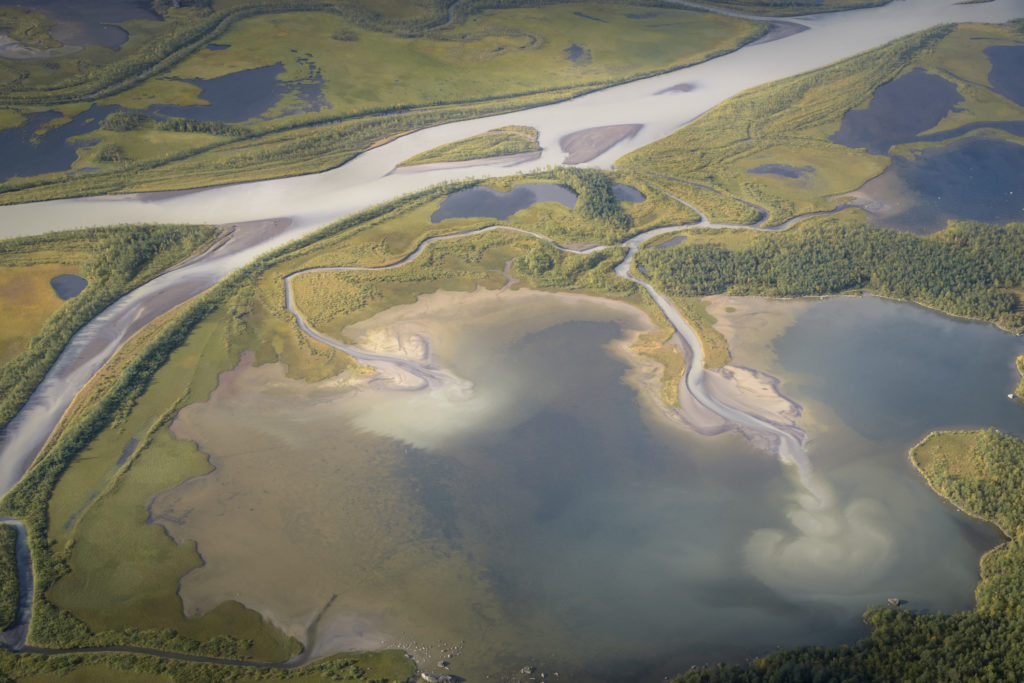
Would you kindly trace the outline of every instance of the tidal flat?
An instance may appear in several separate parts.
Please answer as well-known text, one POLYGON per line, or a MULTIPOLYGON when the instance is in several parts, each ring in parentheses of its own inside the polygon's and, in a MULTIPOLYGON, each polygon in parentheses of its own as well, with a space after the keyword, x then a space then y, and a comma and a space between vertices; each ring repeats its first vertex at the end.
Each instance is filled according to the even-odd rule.
MULTIPOLYGON (((629 306, 576 296, 507 291, 435 294, 378 315, 345 333, 378 349, 411 349, 450 370, 470 389, 454 393, 393 391, 353 374, 314 384, 287 379, 280 364, 255 367, 247 354, 205 403, 185 407, 171 429, 178 438, 195 440, 216 469, 155 497, 151 517, 180 542, 195 541, 205 564, 182 577, 180 590, 187 614, 198 614, 226 599, 237 599, 304 641, 314 655, 345 648, 403 646, 428 672, 447 659, 453 673, 469 678, 506 677, 528 665, 573 681, 638 680, 667 675, 706 661, 735 661, 776 646, 849 642, 864 633, 860 612, 895 595, 917 607, 950 611, 971 608, 980 554, 1000 540, 994 529, 968 520, 932 494, 895 445, 918 438, 917 425, 896 440, 864 436, 797 382, 802 372, 784 364, 795 331, 823 332, 805 311, 769 328, 784 392, 808 404, 813 415, 809 454, 828 497, 815 507, 780 462, 734 435, 700 438, 658 416, 639 387, 642 371, 623 354, 623 344, 649 323, 629 306)), ((864 314, 865 334, 883 334, 889 318, 864 314)), ((872 357, 870 350, 850 358, 844 372, 860 372, 872 357)), ((810 312, 820 304, 797 303, 810 312)))

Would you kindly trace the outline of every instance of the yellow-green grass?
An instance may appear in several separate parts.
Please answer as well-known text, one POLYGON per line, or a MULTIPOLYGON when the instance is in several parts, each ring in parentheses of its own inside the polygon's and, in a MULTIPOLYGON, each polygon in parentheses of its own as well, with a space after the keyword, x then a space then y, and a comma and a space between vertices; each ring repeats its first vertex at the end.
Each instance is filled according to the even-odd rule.
POLYGON ((641 73, 694 63, 713 53, 733 48, 761 28, 753 22, 683 9, 656 9, 657 17, 631 20, 626 14, 636 14, 637 5, 584 2, 499 10, 471 15, 465 22, 433 33, 427 38, 411 38, 360 28, 336 13, 300 12, 259 16, 240 20, 216 40, 232 47, 222 51, 199 50, 168 74, 180 78, 212 78, 245 69, 282 63, 286 68, 285 80, 308 78, 309 69, 298 61, 308 55, 322 72, 325 97, 336 111, 346 113, 387 106, 466 101, 605 80, 621 80, 641 73), (572 62, 563 51, 574 43, 591 52, 589 63, 572 62), (351 32, 353 40, 336 40, 333 36, 340 31, 351 32), (597 21, 579 17, 576 11, 603 20, 597 21))
POLYGON ((764 30, 758 23, 672 7, 651 9, 658 16, 631 20, 638 6, 621 3, 565 3, 540 7, 490 11, 426 37, 408 37, 360 28, 338 13, 293 12, 240 19, 216 40, 233 46, 223 51, 198 50, 170 71, 102 101, 141 109, 157 102, 199 104, 197 86, 168 78, 211 77, 281 62, 286 67, 285 80, 302 81, 310 76, 310 67, 298 60, 312 59, 323 75, 325 100, 331 107, 320 114, 300 114, 270 121, 254 120, 248 128, 258 138, 242 140, 181 137, 176 151, 172 143, 125 133, 103 134, 105 140, 123 147, 133 164, 95 164, 94 152, 84 151, 76 168, 99 165, 101 172, 73 176, 59 172, 4 184, 4 201, 17 202, 93 193, 183 188, 314 172, 337 166, 361 151, 395 135, 443 121, 478 116, 561 100, 602 85, 692 63, 737 46, 764 30), (347 120, 381 108, 422 107, 421 112, 347 120), (570 61, 564 52, 573 42, 589 52, 588 63, 570 61), (339 31, 351 33, 356 40, 334 40, 339 31), (603 20, 596 21, 575 15, 575 11, 603 20), (302 52, 292 49, 301 36, 302 52))
POLYGON ((445 162, 456 162, 540 151, 540 147, 537 142, 538 132, 535 128, 520 126, 509 126, 490 131, 476 136, 437 147, 417 155, 398 165, 403 166, 445 162))
POLYGON ((762 217, 761 212, 749 205, 739 201, 723 192, 713 190, 693 184, 647 174, 642 174, 652 186, 662 190, 667 194, 694 206, 707 216, 710 222, 745 225, 756 223, 762 217))
POLYGON ((9 109, 0 109, 0 130, 10 128, 15 128, 22 125, 27 120, 24 115, 16 111, 9 109))
POLYGON ((44 263, 30 266, 10 266, 0 265, 0 320, 4 321, 0 329, 0 366, 17 356, 42 329, 49 317, 65 303, 57 296, 50 283, 54 277, 64 274, 80 274, 80 268, 62 263, 44 263))
POLYGON ((889 159, 829 142, 829 137, 838 130, 847 111, 867 106, 877 87, 915 68, 925 68, 955 82, 966 99, 934 130, 945 130, 974 121, 1020 119, 1024 110, 975 82, 982 73, 981 84, 987 83, 988 60, 981 50, 995 42, 1013 44, 1018 38, 1009 27, 965 25, 928 30, 822 69, 752 89, 732 98, 688 126, 617 161, 618 166, 678 179, 706 184, 769 209, 770 226, 801 213, 835 207, 841 197, 886 169, 889 159), (786 178, 772 174, 752 174, 748 171, 767 162, 814 168, 801 178, 786 178), (736 121, 749 122, 742 126, 731 125, 736 121))
POLYGON ((1003 25, 970 24, 961 26, 938 43, 935 48, 920 59, 919 64, 930 72, 953 81, 964 99, 954 107, 944 119, 925 134, 950 130, 979 121, 1010 121, 1024 119, 1024 108, 990 89, 988 77, 992 66, 984 51, 988 46, 1011 43, 1016 36, 1003 25))
POLYGON ((145 395, 138 400, 126 417, 102 432, 65 472, 50 499, 50 535, 66 548, 69 573, 52 586, 46 598, 84 621, 95 632, 141 629, 173 629, 184 637, 204 641, 225 634, 254 641, 245 654, 261 661, 279 661, 295 653, 298 645, 252 611, 236 603, 223 603, 200 618, 185 618, 177 591, 178 578, 202 563, 193 546, 176 545, 159 526, 149 523, 148 505, 153 495, 210 470, 207 458, 190 443, 175 440, 165 427, 176 406, 205 399, 215 386, 217 374, 231 365, 225 340, 223 316, 214 316, 194 331, 187 344, 173 353, 170 360, 157 374, 145 395), (117 462, 131 438, 137 438, 141 444, 121 468, 117 462), (123 562, 126 553, 131 554, 132 562, 123 562))

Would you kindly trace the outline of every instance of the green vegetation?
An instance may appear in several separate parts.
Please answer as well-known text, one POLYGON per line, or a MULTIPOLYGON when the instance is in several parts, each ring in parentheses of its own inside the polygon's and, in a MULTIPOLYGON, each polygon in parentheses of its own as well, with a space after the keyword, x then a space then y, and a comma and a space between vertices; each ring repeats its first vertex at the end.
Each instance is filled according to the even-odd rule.
MULTIPOLYGON (((843 202, 843 196, 884 171, 890 163, 889 155, 876 155, 835 143, 829 139, 840 127, 847 111, 867 107, 878 87, 918 67, 952 81, 963 98, 931 132, 938 132, 981 121, 1021 120, 1024 109, 994 92, 986 83, 991 64, 982 50, 992 44, 1012 44, 1020 37, 1011 26, 960 25, 936 27, 829 66, 743 92, 677 132, 621 158, 615 165, 649 174, 654 182, 682 181, 665 188, 719 220, 746 223, 756 220, 745 206, 746 216, 731 215, 719 196, 697 189, 694 183, 710 187, 765 208, 769 225, 778 225, 794 215, 834 208, 843 202), (771 173, 749 173, 753 169, 768 163, 788 165, 805 171, 793 178, 771 173)), ((888 154, 908 154, 925 143, 897 145, 888 154)))
POLYGON ((16 558, 16 543, 17 531, 13 526, 3 523, 0 527, 0 631, 8 629, 14 622, 17 616, 19 600, 19 585, 16 558))
POLYGON ((751 22, 644 1, 644 18, 637 18, 636 2, 546 3, 521 8, 490 0, 459 3, 449 26, 445 4, 437 0, 410 8, 407 3, 342 4, 276 0, 250 4, 220 0, 211 9, 172 10, 163 34, 173 50, 154 38, 133 62, 131 41, 122 48, 125 58, 97 76, 97 81, 111 83, 97 93, 89 83, 69 77, 60 88, 45 78, 46 88, 7 95, 9 109, 0 113, 15 122, 25 113, 56 106, 65 116, 49 125, 59 126, 87 108, 86 101, 120 105, 135 111, 128 118, 116 116, 90 137, 100 137, 102 145, 82 148, 72 169, 97 168, 97 172, 14 178, 0 185, 0 201, 9 203, 85 194, 192 187, 320 171, 338 165, 377 143, 422 127, 563 100, 600 87, 693 63, 732 49, 760 34, 764 28, 751 22), (171 131, 149 120, 137 111, 155 104, 201 105, 200 87, 182 79, 211 78, 279 63, 286 72, 280 77, 288 92, 265 116, 242 124, 178 124, 171 131), (567 34, 587 52, 587 60, 569 60, 567 34), (307 102, 298 93, 301 87, 320 88, 320 98, 307 102), (215 38, 231 48, 217 51, 198 49, 215 38), (107 144, 116 144, 123 154, 100 154, 107 144), (299 35, 304 52, 293 50, 299 35))
POLYGON ((189 683, 196 681, 240 682, 257 681, 362 681, 366 683, 399 683, 409 680, 416 672, 415 664, 400 651, 390 650, 381 652, 335 655, 301 667, 290 669, 259 667, 242 667, 225 664, 193 662, 138 653, 93 653, 41 655, 14 655, 4 652, 0 653, 0 674, 7 680, 27 681, 33 683, 89 683, 100 680, 115 683, 150 683, 154 681, 189 683))
POLYGON ((55 263, 41 263, 21 266, 5 265, 0 260, 0 309, 3 315, 4 325, 0 332, 0 368, 24 350, 32 338, 40 331, 47 319, 65 303, 57 296, 50 283, 53 278, 63 274, 78 274, 78 266, 55 263))
POLYGON ((0 294, 10 326, 3 333, 5 362, 0 368, 0 425, 6 424, 19 410, 75 332, 115 300, 196 251, 213 238, 213 228, 189 226, 123 226, 51 234, 0 241, 0 283, 6 280, 9 284, 0 294), (80 272, 90 283, 81 294, 55 308, 55 295, 42 284, 43 277, 56 270, 80 272), (30 273, 35 276, 23 283, 10 280, 30 273))
POLYGON ((636 261, 656 286, 675 297, 704 296, 715 294, 785 296, 806 296, 865 290, 887 297, 913 301, 956 315, 987 320, 1017 334, 1024 330, 1024 314, 1014 291, 1024 286, 1024 223, 1001 226, 961 223, 927 237, 875 228, 847 214, 807 220, 792 230, 779 233, 695 230, 683 244, 667 249, 642 249, 636 261))
POLYGON ((520 126, 508 126, 432 149, 417 155, 401 163, 400 166, 406 166, 433 163, 466 161, 541 151, 537 142, 538 132, 535 128, 520 126))
POLYGON ((1024 502, 1019 494, 1024 482, 1024 441, 992 430, 934 433, 911 451, 911 460, 937 492, 968 513, 996 524, 1010 540, 983 556, 976 611, 946 616, 881 607, 869 610, 864 617, 873 630, 870 636, 848 647, 828 648, 803 648, 775 653, 752 661, 748 666, 722 666, 692 670, 675 680, 691 683, 787 681, 937 681, 941 680, 1018 681, 1024 668, 1024 648, 1020 637, 1024 623, 1024 502))
POLYGON ((1017 402, 1024 402, 1024 355, 1017 357, 1016 363, 1017 369, 1021 376, 1021 378, 1017 385, 1015 393, 1017 402))

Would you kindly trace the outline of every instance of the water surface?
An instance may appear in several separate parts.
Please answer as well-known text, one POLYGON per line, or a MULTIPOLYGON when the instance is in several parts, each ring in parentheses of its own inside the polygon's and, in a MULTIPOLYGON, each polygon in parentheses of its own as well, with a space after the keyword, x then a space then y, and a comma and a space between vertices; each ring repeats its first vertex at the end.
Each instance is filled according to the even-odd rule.
MULTIPOLYGON (((840 420, 820 422, 811 457, 834 498, 816 512, 797 504, 803 493, 773 456, 755 451, 737 437, 698 438, 653 416, 629 381, 630 367, 607 346, 638 322, 622 312, 564 297, 483 297, 462 294, 393 310, 383 330, 414 332, 431 338, 436 360, 474 384, 471 396, 379 391, 348 393, 286 380, 277 366, 243 367, 223 380, 209 403, 187 408, 173 427, 178 437, 196 439, 218 469, 157 498, 152 511, 179 541, 195 539, 206 564, 181 580, 186 610, 205 609, 232 595, 284 625, 306 623, 337 593, 317 638, 344 647, 346 634, 408 648, 431 671, 444 643, 463 643, 451 671, 474 680, 511 674, 527 664, 574 681, 652 680, 703 662, 736 661, 783 645, 848 643, 864 634, 861 611, 895 594, 919 609, 959 610, 971 607, 979 554, 996 542, 994 531, 965 519, 931 493, 907 463, 904 445, 919 438, 921 424, 900 421, 892 438, 876 422, 907 408, 893 397, 894 411, 866 417, 868 437, 847 434, 840 420)), ((873 364, 890 319, 861 314, 861 334, 877 341, 846 350, 842 372, 857 376, 873 364)), ((978 339, 935 337, 926 319, 917 330, 924 344, 968 345, 978 339)), ((833 330, 810 318, 793 328, 827 343, 833 330)), ((849 383, 854 398, 867 402, 886 387, 849 383)), ((928 366, 952 387, 960 376, 947 365, 928 366)), ((779 340, 779 357, 786 363, 797 336, 779 340)), ((806 370, 834 380, 836 369, 825 364, 806 370)))
POLYGON ((896 156, 888 169, 879 176, 865 184, 861 191, 876 203, 865 205, 874 221, 881 226, 927 234, 945 228, 948 220, 953 219, 1001 223, 1024 220, 1024 188, 1019 180, 1024 177, 1024 146, 993 137, 974 136, 939 147, 917 151, 911 160, 896 156))
POLYGON ((477 186, 460 191, 448 196, 431 216, 431 221, 436 223, 449 218, 486 217, 505 220, 515 213, 540 202, 551 201, 557 202, 568 208, 574 208, 578 196, 572 191, 560 185, 548 183, 519 184, 510 191, 506 192, 482 186, 477 186))
POLYGON ((67 300, 77 296, 88 286, 88 281, 78 275, 70 274, 64 274, 56 277, 51 280, 51 285, 58 297, 63 300, 67 300))

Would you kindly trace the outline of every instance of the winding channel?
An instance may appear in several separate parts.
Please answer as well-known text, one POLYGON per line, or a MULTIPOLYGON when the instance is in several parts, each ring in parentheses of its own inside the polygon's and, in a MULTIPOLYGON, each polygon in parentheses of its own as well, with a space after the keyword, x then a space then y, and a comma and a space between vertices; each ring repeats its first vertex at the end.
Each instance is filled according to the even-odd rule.
MULTIPOLYGON (((517 174, 562 164, 565 157, 557 140, 581 129, 614 125, 642 125, 637 135, 610 146, 586 165, 608 169, 618 157, 670 134, 726 99, 746 89, 823 66, 907 34, 945 23, 969 21, 999 23, 1024 16, 1024 0, 997 0, 963 5, 955 0, 896 0, 880 7, 785 19, 806 29, 770 42, 755 43, 697 65, 614 87, 561 103, 502 115, 447 124, 412 133, 367 152, 336 169, 324 173, 181 192, 68 199, 0 207, 0 238, 101 225, 154 221, 222 224, 233 231, 226 243, 166 273, 122 298, 77 332, 22 411, 0 434, 0 495, 6 494, 29 468, 78 392, 135 332, 160 315, 210 288, 244 263, 284 243, 365 208, 444 181, 517 174), (485 166, 392 175, 396 164, 421 152, 507 124, 537 127, 543 151, 539 158, 511 167, 485 166), (693 91, 667 92, 683 81, 695 85, 693 91)), ((630 272, 637 249, 647 240, 686 225, 645 232, 623 243, 629 252, 615 272, 643 287, 672 323, 689 355, 682 386, 694 400, 738 429, 767 437, 780 457, 796 467, 802 484, 813 493, 813 478, 802 450, 804 435, 799 429, 770 422, 721 402, 706 389, 699 339, 668 299, 630 272)), ((369 355, 316 332, 293 306, 290 282, 288 278, 288 305, 304 332, 369 364, 395 363, 393 358, 369 355)), ((421 381, 439 387, 453 378, 437 367, 421 381)), ((425 239, 414 253, 389 267, 397 267, 415 258, 432 242, 471 233, 425 239)), ((808 216, 800 216, 775 229, 785 228, 808 216)), ((351 265, 318 270, 354 270, 351 265)), ((702 214, 700 226, 713 227, 702 214)), ((415 363, 402 372, 421 371, 415 363)), ((775 17, 753 17, 775 24, 775 17)))

